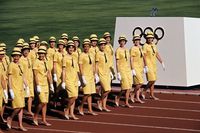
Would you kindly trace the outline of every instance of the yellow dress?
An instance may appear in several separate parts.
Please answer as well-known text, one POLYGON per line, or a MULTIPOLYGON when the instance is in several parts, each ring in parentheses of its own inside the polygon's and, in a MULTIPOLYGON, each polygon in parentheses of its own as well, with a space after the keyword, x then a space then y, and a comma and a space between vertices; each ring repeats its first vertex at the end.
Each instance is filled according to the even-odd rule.
POLYGON ((66 86, 66 90, 68 94, 68 96, 69 98, 74 97, 78 97, 78 71, 79 71, 77 62, 75 60, 72 55, 66 54, 63 59, 63 65, 61 65, 67 69, 65 69, 66 77, 66 82, 65 80, 66 86))
MULTIPOLYGON (((3 76, 4 80, 5 78, 6 84, 7 84, 8 78, 8 74, 7 76, 8 72, 7 74, 8 67, 6 63, 2 60, 2 62, 0 62, 0 72, 3 76)), ((3 101, 6 103, 7 103, 7 101, 3 101)), ((3 98, 4 100, 4 96, 3 94, 3 98)), ((7 87, 6 85, 6 90, 7 88, 7 87)), ((9 65, 9 64, 8 63, 8 65, 9 65)))
POLYGON ((114 52, 113 48, 111 44, 106 44, 105 47, 105 52, 108 56, 108 61, 110 62, 108 62, 110 67, 114 69, 114 52))
POLYGON ((5 55, 5 57, 3 58, 3 62, 5 65, 7 70, 9 63, 10 65, 10 60, 9 56, 5 55))
POLYGON ((91 46, 91 49, 90 47, 89 52, 94 59, 95 59, 96 54, 99 50, 99 49, 96 45, 96 47, 91 46))
POLYGON ((100 80, 100 82, 104 90, 104 92, 112 90, 111 89, 111 80, 110 73, 109 62, 108 55, 107 57, 106 53, 99 51, 98 51, 96 55, 96 61, 98 64, 98 72, 100 80))
POLYGON ((60 52, 56 52, 54 56, 54 60, 53 60, 56 64, 56 68, 57 82, 57 86, 59 86, 61 84, 62 80, 62 72, 63 58, 66 53, 65 52, 61 53, 60 52))
POLYGON ((49 65, 49 68, 52 73, 53 67, 53 59, 56 52, 57 51, 56 48, 48 48, 47 51, 47 57, 49 65))
POLYGON ((124 90, 131 89, 132 87, 133 81, 131 72, 130 61, 130 57, 128 49, 123 48, 119 47, 120 48, 117 48, 115 55, 116 56, 116 60, 118 60, 118 70, 121 76, 121 86, 122 90, 124 90))
POLYGON ((88 53, 83 53, 85 52, 81 53, 81 54, 79 58, 79 64, 83 65, 82 66, 82 75, 84 75, 87 82, 87 83, 83 88, 83 93, 86 94, 91 94, 96 93, 96 91, 94 77, 93 68, 94 70, 93 66, 94 68, 94 59, 92 55, 88 53))
POLYGON ((26 59, 23 55, 20 59, 20 63, 21 63, 24 69, 24 73, 25 71, 24 76, 26 78, 28 86, 30 90, 30 96, 24 96, 27 97, 34 97, 34 81, 33 77, 32 64, 31 60, 28 56, 26 59))
POLYGON ((143 46, 143 51, 146 56, 146 64, 148 68, 147 79, 149 81, 156 81, 157 77, 157 70, 156 61, 157 57, 156 56, 158 51, 156 45, 154 44, 148 45, 150 44, 145 43, 143 46))
MULTIPOLYGON (((0 85, 0 113, 2 111, 3 99, 3 88, 1 84, 0 85)), ((1 80, 2 74, 0 72, 0 82, 1 80)))
POLYGON ((9 65, 8 70, 8 75, 11 75, 12 77, 12 83, 11 81, 12 88, 14 92, 14 98, 12 102, 12 106, 14 109, 17 108, 23 108, 25 105, 24 89, 23 82, 23 73, 25 73, 24 69, 23 71, 23 67, 20 63, 18 64, 17 64, 13 62, 12 61, 9 65))
POLYGON ((143 74, 144 63, 143 59, 143 55, 142 48, 140 47, 133 46, 130 50, 130 55, 133 59, 132 66, 133 64, 134 69, 136 72, 136 76, 133 77, 133 81, 135 85, 142 84, 144 83, 143 74))
POLYGON ((41 88, 41 93, 39 95, 39 99, 41 103, 48 103, 49 99, 49 90, 48 81, 47 74, 49 70, 49 67, 47 62, 46 61, 42 61, 38 59, 36 59, 35 63, 33 65, 33 70, 36 70, 38 74, 38 76, 37 74, 39 84, 41 88))
POLYGON ((37 57, 37 49, 33 49, 35 50, 30 50, 28 57, 31 59, 32 64, 34 64, 35 61, 37 57))

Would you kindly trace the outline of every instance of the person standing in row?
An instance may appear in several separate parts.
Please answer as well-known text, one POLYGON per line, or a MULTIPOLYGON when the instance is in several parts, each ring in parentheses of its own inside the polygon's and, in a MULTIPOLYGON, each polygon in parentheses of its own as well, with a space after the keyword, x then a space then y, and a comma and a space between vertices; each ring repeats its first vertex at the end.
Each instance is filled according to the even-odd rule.
POLYGON ((68 40, 68 34, 67 33, 63 33, 61 36, 61 39, 65 42, 65 46, 67 46, 68 40))
POLYGON ((98 106, 99 110, 109 112, 112 110, 109 110, 106 106, 108 95, 110 93, 111 89, 111 77, 114 77, 109 74, 113 74, 111 73, 110 72, 110 68, 109 64, 110 65, 108 60, 109 60, 108 56, 105 52, 105 50, 106 40, 104 38, 100 38, 99 42, 99 46, 100 52, 99 50, 96 54, 96 64, 95 62, 96 68, 96 74, 99 75, 100 80, 100 84, 102 88, 102 90, 101 99, 97 101, 98 106))
POLYGON ((12 101, 12 107, 14 110, 11 115, 7 118, 7 125, 9 129, 11 129, 12 123, 12 121, 15 115, 18 114, 19 128, 19 129, 23 131, 27 131, 28 130, 24 128, 22 123, 23 113, 23 109, 25 105, 24 89, 24 85, 25 85, 26 91, 30 91, 29 90, 26 79, 25 80, 24 74, 24 70, 22 66, 19 61, 19 60, 21 56, 21 50, 18 48, 14 48, 12 54, 13 61, 9 64, 8 71, 8 76, 9 90, 12 101))
POLYGON ((127 40, 125 36, 120 36, 118 40, 120 46, 117 49, 115 54, 116 60, 117 78, 120 82, 121 86, 121 90, 118 96, 115 97, 115 102, 116 106, 119 106, 119 103, 122 93, 125 92, 125 106, 130 108, 132 107, 129 103, 129 99, 130 91, 132 87, 133 81, 131 71, 130 62, 130 58, 129 51, 125 46, 127 42, 127 40))
POLYGON ((96 34, 91 34, 90 36, 91 46, 89 51, 91 55, 95 58, 96 53, 99 51, 98 44, 98 38, 96 34))
POLYGON ((49 44, 50 46, 47 50, 47 58, 49 66, 49 68, 52 74, 53 74, 53 59, 56 52, 57 51, 55 46, 56 44, 56 38, 52 36, 52 37, 49 38, 49 44))
POLYGON ((35 61, 37 57, 37 53, 38 49, 37 50, 35 39, 34 38, 30 38, 29 41, 29 49, 30 47, 29 58, 30 58, 32 63, 34 64, 35 61))
POLYGON ((83 94, 84 94, 81 105, 78 107, 79 113, 79 114, 84 115, 83 107, 85 102, 87 101, 88 105, 88 114, 94 115, 98 115, 92 110, 92 94, 94 94, 96 93, 95 80, 94 73, 95 75, 95 64, 94 55, 93 55, 89 52, 90 46, 91 48, 91 43, 89 39, 84 39, 83 46, 83 53, 81 53, 79 60, 79 67, 82 79, 84 85, 83 86, 83 94))
MULTIPOLYGON (((7 51, 6 44, 4 43, 0 43, 0 48, 2 48, 4 53, 5 53, 2 60, 1 64, 0 68, 1 67, 3 71, 2 72, 4 76, 5 74, 5 81, 6 87, 6 91, 8 91, 7 87, 8 85, 8 74, 7 76, 8 65, 10 64, 10 60, 8 56, 6 54, 6 49, 7 51)), ((3 116, 4 114, 4 112, 6 104, 8 101, 4 101, 6 100, 4 98, 2 107, 1 112, 1 118, 3 122, 7 122, 6 121, 3 116)))
POLYGON ((145 94, 147 89, 150 88, 150 98, 156 100, 160 99, 156 97, 155 98, 154 91, 154 85, 157 79, 157 67, 156 62, 157 58, 158 60, 162 65, 164 71, 165 70, 165 66, 164 63, 161 58, 158 51, 157 46, 153 43, 154 39, 154 35, 153 32, 148 32, 146 38, 146 42, 143 46, 144 57, 146 58, 146 62, 147 70, 148 70, 146 76, 147 76, 147 80, 148 82, 146 86, 143 91, 143 95, 142 93, 143 98, 145 98, 145 94))
POLYGON ((109 32, 105 32, 103 36, 106 41, 105 49, 105 53, 106 53, 108 57, 108 61, 110 69, 112 73, 113 77, 110 78, 114 79, 115 78, 114 65, 114 52, 111 42, 111 36, 109 32))
POLYGON ((74 42, 71 40, 69 40, 67 45, 66 48, 67 53, 63 59, 63 63, 62 68, 63 66, 62 73, 62 88, 65 89, 66 89, 68 96, 68 102, 67 106, 64 110, 65 118, 67 119, 72 118, 74 120, 80 119, 74 115, 75 101, 78 97, 78 85, 80 81, 79 80, 79 72, 78 65, 76 61, 73 56, 73 54, 75 47, 74 42), (69 115, 70 113, 70 117, 69 115))
POLYGON ((36 92, 38 93, 39 99, 39 104, 36 109, 36 113, 34 115, 33 121, 36 126, 38 126, 38 116, 40 111, 42 110, 42 118, 43 124, 47 126, 51 126, 51 124, 47 122, 46 118, 47 104, 49 100, 49 83, 50 85, 50 89, 53 93, 54 92, 54 88, 53 86, 51 72, 49 67, 48 64, 45 59, 46 53, 46 47, 44 46, 40 46, 38 50, 38 58, 33 65, 34 79, 35 79, 36 87, 36 92))
POLYGON ((20 62, 22 65, 24 69, 24 73, 25 71, 24 75, 27 81, 28 87, 29 85, 30 92, 29 94, 25 93, 25 97, 28 98, 28 114, 32 116, 33 116, 32 108, 32 104, 34 97, 34 80, 33 75, 32 64, 31 60, 28 55, 29 55, 30 50, 29 45, 28 43, 24 43, 23 46, 22 51, 21 49, 22 55, 21 59, 20 57, 20 62))
POLYGON ((78 60, 81 53, 80 45, 80 41, 78 37, 76 36, 75 35, 72 39, 74 43, 75 47, 74 54, 73 52, 73 57, 74 57, 77 63, 78 63, 78 60))
POLYGON ((3 122, 6 122, 3 117, 4 109, 5 104, 4 106, 4 104, 8 102, 7 83, 7 70, 6 66, 3 61, 5 54, 5 52, 3 48, 1 46, 0 49, 0 108, 1 118, 3 122))
POLYGON ((144 55, 142 50, 142 46, 140 45, 140 41, 141 39, 139 35, 134 35, 133 38, 133 43, 134 47, 133 45, 130 50, 131 62, 131 66, 133 79, 135 87, 134 93, 132 94, 131 95, 131 100, 134 101, 134 98, 136 94, 136 98, 137 102, 141 103, 145 103, 140 99, 141 87, 143 84, 144 83, 143 74, 144 71, 143 70, 147 68, 145 66, 144 68, 145 60, 144 55))

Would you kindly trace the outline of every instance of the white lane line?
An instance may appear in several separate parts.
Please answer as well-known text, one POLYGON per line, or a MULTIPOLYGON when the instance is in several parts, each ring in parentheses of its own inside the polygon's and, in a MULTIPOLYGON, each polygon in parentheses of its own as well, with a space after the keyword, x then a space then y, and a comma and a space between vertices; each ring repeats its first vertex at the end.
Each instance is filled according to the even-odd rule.
POLYGON ((184 118, 170 117, 155 116, 149 116, 143 115, 139 115, 125 114, 111 113, 100 113, 98 114, 107 115, 122 116, 132 117, 136 117, 149 118, 165 119, 177 120, 186 121, 195 121, 199 122, 200 120, 200 119, 196 119, 184 118))
POLYGON ((161 99, 157 101, 165 102, 169 102, 182 103, 195 104, 200 104, 200 102, 189 101, 185 101, 175 100, 169 100, 161 99))
POLYGON ((142 125, 132 124, 119 123, 105 122, 89 121, 83 120, 85 121, 76 120, 78 121, 73 120, 69 120, 65 121, 67 120, 57 119, 53 119, 49 118, 48 120, 56 121, 60 121, 64 122, 63 121, 67 122, 82 123, 97 124, 105 125, 118 126, 133 127, 145 128, 160 129, 170 130, 183 131, 198 132, 200 132, 200 130, 196 129, 192 129, 180 128, 167 127, 155 126, 142 125))
MULTIPOLYGON (((59 132, 72 133, 90 133, 92 132, 88 132, 76 131, 67 130, 55 129, 51 129, 47 128, 49 129, 40 128, 36 127, 38 128, 26 127, 25 128, 29 130, 34 130, 47 131, 59 132)), ((19 128, 17 127, 11 127, 17 129, 19 128)))
POLYGON ((151 109, 164 110, 178 111, 189 112, 193 112, 200 113, 200 110, 196 110, 184 109, 170 108, 154 107, 142 106, 133 106, 136 108, 142 108, 151 109))

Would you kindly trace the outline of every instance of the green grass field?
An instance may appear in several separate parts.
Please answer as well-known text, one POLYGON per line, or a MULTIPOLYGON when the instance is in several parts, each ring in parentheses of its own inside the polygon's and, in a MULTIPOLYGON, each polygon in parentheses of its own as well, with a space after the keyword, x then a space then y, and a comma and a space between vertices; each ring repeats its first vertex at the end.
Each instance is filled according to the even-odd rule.
POLYGON ((51 36, 60 37, 61 33, 65 32, 69 34, 70 38, 74 35, 78 35, 82 39, 89 36, 92 33, 97 33, 100 37, 105 31, 109 31, 113 36, 115 25, 115 18, 118 16, 127 16, 131 17, 140 16, 150 16, 150 11, 153 7, 157 7, 159 11, 157 16, 175 16, 196 17, 200 17, 200 0, 134 0, 95 0, 0 0, 0 41, 5 42, 8 46, 8 52, 10 52, 18 38, 22 37, 26 40, 34 35, 38 35, 42 40, 47 40, 51 36))

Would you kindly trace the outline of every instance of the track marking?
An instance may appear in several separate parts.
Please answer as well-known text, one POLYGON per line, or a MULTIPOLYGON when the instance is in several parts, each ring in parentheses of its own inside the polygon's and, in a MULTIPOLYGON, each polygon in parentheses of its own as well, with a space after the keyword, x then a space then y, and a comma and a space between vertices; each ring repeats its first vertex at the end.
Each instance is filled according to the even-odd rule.
POLYGON ((187 101, 173 100, 168 100, 162 99, 157 101, 165 102, 169 102, 182 103, 195 104, 200 104, 200 102, 187 101))
MULTIPOLYGON (((47 131, 59 132, 72 133, 90 133, 92 132, 88 132, 76 131, 67 130, 55 129, 51 129, 47 128, 49 129, 41 128, 36 128, 28 127, 24 127, 29 130, 34 130, 47 131)), ((17 129, 19 128, 17 127, 11 127, 17 129)))
POLYGON ((189 112, 193 112, 200 113, 200 110, 196 110, 184 109, 168 108, 156 107, 140 106, 133 106, 136 108, 142 108, 151 109, 164 110, 178 111, 189 112))
POLYGON ((160 129, 170 130, 183 131, 196 132, 200 132, 200 130, 196 129, 190 129, 180 128, 166 127, 154 126, 142 125, 132 124, 116 123, 104 122, 88 121, 84 121, 86 120, 82 121, 78 120, 79 121, 71 120, 66 120, 68 121, 59 119, 53 119, 49 118, 48 120, 57 121, 64 121, 68 122, 81 123, 85 123, 96 124, 107 125, 118 126, 133 127, 145 128, 160 129))
POLYGON ((111 113, 100 113, 98 114, 109 115, 120 116, 135 117, 150 118, 165 119, 177 120, 188 121, 195 121, 199 122, 200 120, 200 119, 196 119, 184 118, 170 117, 165 117, 157 116, 153 116, 139 115, 125 114, 111 113))

